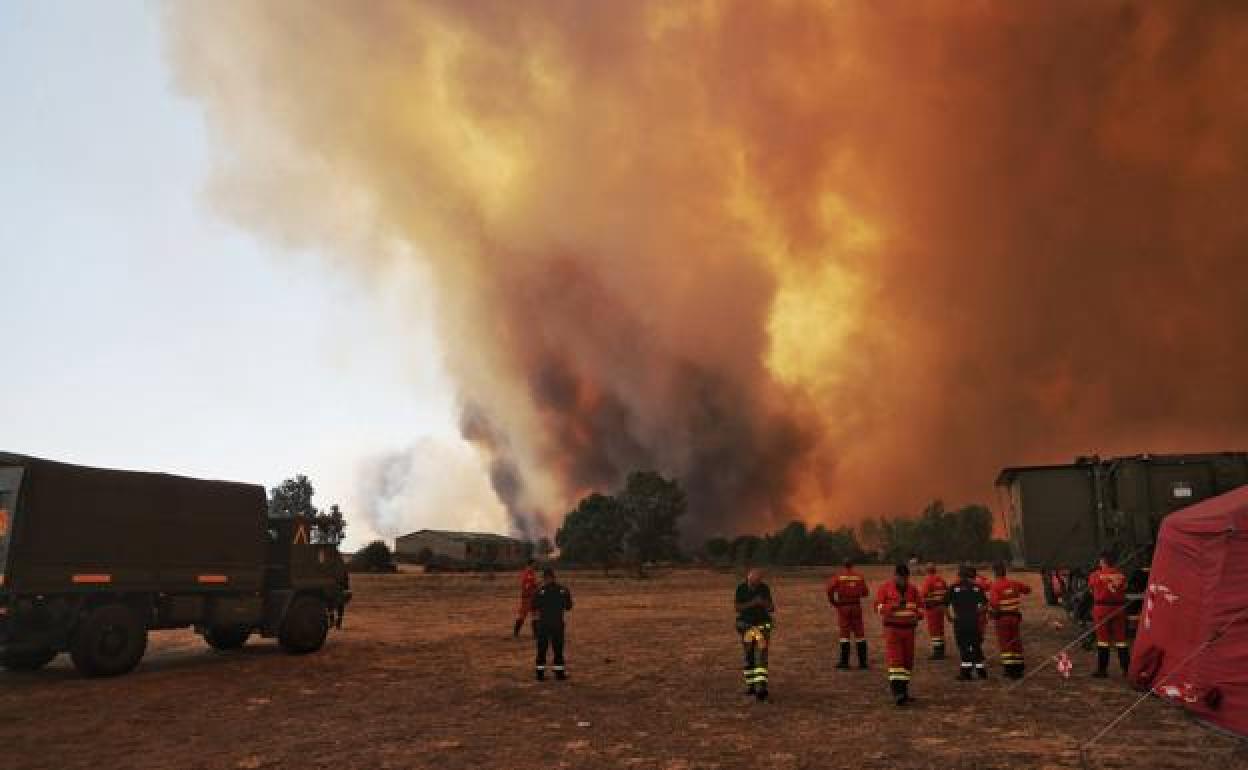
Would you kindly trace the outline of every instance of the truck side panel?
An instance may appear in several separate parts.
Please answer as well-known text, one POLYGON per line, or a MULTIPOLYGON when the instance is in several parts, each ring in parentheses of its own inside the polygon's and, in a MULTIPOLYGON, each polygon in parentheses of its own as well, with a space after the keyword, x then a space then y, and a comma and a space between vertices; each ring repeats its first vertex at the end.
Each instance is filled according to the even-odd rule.
POLYGON ((262 486, 204 481, 166 475, 90 468, 33 460, 26 466, 10 549, 9 584, 13 591, 27 593, 114 591, 212 591, 255 592, 261 589, 267 537, 264 526, 266 503, 262 486))
POLYGON ((1018 486, 1017 494, 1010 497, 1018 500, 1023 562, 1029 567, 1036 568, 1077 564, 1096 553, 1097 545, 1096 533, 1097 529, 1095 489, 1091 470, 1083 466, 1047 469, 1020 474, 1013 483, 1018 486))

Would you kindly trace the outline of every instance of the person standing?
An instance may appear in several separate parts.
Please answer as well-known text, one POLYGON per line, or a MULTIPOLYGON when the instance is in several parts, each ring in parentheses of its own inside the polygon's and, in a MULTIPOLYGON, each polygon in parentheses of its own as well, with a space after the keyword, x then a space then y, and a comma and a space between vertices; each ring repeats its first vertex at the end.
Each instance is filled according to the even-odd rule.
POLYGON ((909 686, 913 672, 915 629, 919 620, 921 609, 919 592, 909 581, 910 570, 904 562, 896 564, 894 580, 881 585, 876 596, 876 608, 883 624, 890 689, 896 704, 902 706, 911 701, 909 686))
POLYGON ((1093 621, 1096 628, 1097 650, 1098 655, 1097 668, 1093 675, 1102 678, 1106 677, 1110 660, 1110 647, 1115 646, 1123 676, 1127 674, 1130 663, 1130 656, 1126 633, 1126 597, 1127 581, 1125 575, 1117 568, 1115 554, 1107 551, 1100 556, 1098 569, 1092 572, 1087 581, 1093 597, 1093 621))
POLYGON ((533 628, 536 641, 536 680, 544 681, 548 649, 553 648, 554 655, 552 669, 557 680, 567 679, 564 654, 566 637, 564 614, 573 608, 572 596, 567 588, 556 582, 554 570, 548 567, 543 570, 543 584, 533 595, 531 605, 534 615, 533 628))
POLYGON ((924 604, 926 625, 930 639, 932 660, 940 660, 945 658, 945 619, 948 584, 939 574, 936 564, 928 564, 927 575, 920 588, 920 594, 924 604))
POLYGON ((987 679, 987 674, 982 647, 984 629, 980 623, 989 600, 980 585, 974 580, 975 570, 968 565, 962 565, 958 573, 959 580, 949 587, 946 598, 948 617, 953 627, 960 660, 959 680, 970 681, 973 670, 982 679, 987 679))
POLYGON ((842 571, 828 579, 826 586, 826 592, 829 604, 836 610, 840 636, 840 660, 835 668, 848 670, 851 644, 856 640, 859 669, 868 669, 868 652, 862 615, 861 600, 869 595, 869 589, 864 577, 855 571, 853 561, 846 558, 842 571))
POLYGON ((992 565, 995 577, 989 595, 989 607, 994 621, 998 642, 1000 656, 1005 675, 1013 680, 1022 678, 1025 667, 1021 634, 1022 606, 1022 596, 1030 593, 1030 586, 1008 578, 1005 562, 999 561, 992 565))
POLYGON ((772 613, 776 611, 770 588, 762 579, 762 569, 752 567, 747 573, 746 581, 738 585, 735 593, 734 606, 737 614, 736 629, 742 641, 744 662, 743 671, 747 696, 754 696, 759 702, 768 699, 768 666, 770 637, 773 629, 772 613))
MULTIPOLYGON (((991 595, 992 581, 983 575, 979 574, 978 569, 972 566, 971 569, 972 579, 975 584, 980 587, 986 597, 991 595)), ((989 611, 986 604, 980 614, 978 626, 981 639, 986 639, 989 611)))
POLYGON ((535 571, 535 563, 534 559, 528 559, 520 578, 521 590, 519 606, 513 630, 513 638, 518 636, 528 615, 532 610, 532 600, 538 589, 538 583, 535 571))

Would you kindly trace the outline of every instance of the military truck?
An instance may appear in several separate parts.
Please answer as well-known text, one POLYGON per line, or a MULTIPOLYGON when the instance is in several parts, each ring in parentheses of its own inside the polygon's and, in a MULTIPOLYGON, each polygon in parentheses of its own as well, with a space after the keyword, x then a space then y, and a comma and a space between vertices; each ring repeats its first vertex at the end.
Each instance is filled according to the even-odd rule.
POLYGON ((277 639, 286 652, 301 654, 320 650, 332 625, 340 626, 350 594, 346 569, 334 543, 319 542, 303 517, 269 518, 265 488, 250 484, 195 479, 163 474, 85 467, 0 452, 0 665, 11 670, 39 670, 61 652, 68 652, 77 670, 89 676, 117 675, 133 670, 145 652, 149 630, 192 628, 215 650, 236 650, 254 634, 277 639))
POLYGON ((995 482, 1003 503, 1014 564, 1041 570, 1047 603, 1064 606, 1076 619, 1086 622, 1091 612, 1086 580, 1101 551, 1114 551, 1128 577, 1129 597, 1138 601, 1147 585, 1147 573, 1162 518, 1175 511, 1248 483, 1248 452, 1226 452, 1201 454, 1139 455, 1103 459, 1097 456, 1079 457, 1072 464, 1004 468, 995 482))

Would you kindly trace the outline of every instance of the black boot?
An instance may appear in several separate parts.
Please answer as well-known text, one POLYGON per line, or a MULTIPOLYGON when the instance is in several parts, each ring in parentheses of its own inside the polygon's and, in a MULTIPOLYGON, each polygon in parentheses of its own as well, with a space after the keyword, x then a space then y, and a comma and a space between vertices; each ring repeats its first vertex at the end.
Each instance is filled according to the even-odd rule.
POLYGON ((986 680, 988 677, 988 673, 986 665, 982 663, 978 663, 980 664, 976 664, 976 672, 978 676, 981 680, 986 680))
POLYGON ((1097 653, 1097 669, 1092 675, 1097 678, 1106 678, 1109 664, 1110 653, 1108 647, 1104 647, 1098 646, 1097 653))
POLYGON ((842 640, 840 643, 840 659, 836 667, 838 669, 849 669, 850 647, 851 647, 850 642, 846 640, 842 640))
POLYGON ((1128 672, 1130 664, 1130 652, 1128 647, 1124 646, 1117 647, 1119 661, 1123 675, 1126 676, 1128 672))
POLYGON ((757 702, 765 702, 769 696, 767 686, 764 684, 757 688, 755 695, 757 702))
POLYGON ((859 665, 859 669, 868 669, 868 650, 866 640, 857 640, 857 654, 859 665))
POLYGON ((963 664, 960 668, 960 672, 956 678, 960 681, 972 681, 972 676, 971 671, 973 667, 969 664, 963 664))
POLYGON ((523 619, 517 619, 515 622, 513 632, 513 638, 518 637, 519 634, 524 622, 523 619))
POLYGON ((895 703, 898 706, 902 706, 905 701, 905 696, 903 688, 903 683, 897 680, 890 680, 889 684, 891 693, 895 703))
POLYGON ((941 660, 945 659, 945 648, 943 642, 933 642, 932 649, 931 660, 941 660))
POLYGON ((567 680, 568 676, 565 670, 561 669, 555 669, 555 679, 561 681, 567 680))
POLYGON ((536 670, 536 681, 545 681, 545 673, 543 669, 540 668, 536 670))

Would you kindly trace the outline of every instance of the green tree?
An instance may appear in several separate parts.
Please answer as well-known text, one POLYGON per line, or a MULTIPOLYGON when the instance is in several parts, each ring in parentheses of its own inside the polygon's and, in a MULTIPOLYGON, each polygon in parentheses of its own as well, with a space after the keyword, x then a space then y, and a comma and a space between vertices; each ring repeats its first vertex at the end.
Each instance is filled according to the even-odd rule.
POLYGON ((685 514, 687 506, 686 496, 678 481, 666 479, 654 471, 635 471, 629 475, 624 488, 618 495, 619 503, 628 521, 627 540, 630 554, 636 561, 639 575, 644 575, 644 565, 655 560, 674 558, 678 555, 678 519, 685 514))
POLYGON ((303 516, 313 521, 318 512, 312 501, 315 491, 313 486, 306 475, 299 474, 294 477, 287 479, 271 490, 268 507, 270 516, 276 518, 292 518, 296 516, 303 516))
POLYGON ((582 499, 575 510, 568 513, 562 526, 556 532, 555 542, 561 550, 560 559, 572 563, 601 565, 606 573, 613 564, 618 562, 624 551, 625 540, 629 532, 629 523, 619 502, 613 497, 594 493, 582 499))
POLYGON ((808 552, 809 541, 806 525, 800 521, 792 521, 776 535, 777 546, 774 558, 775 563, 786 565, 800 565, 805 563, 808 552))
POLYGON ((396 569, 393 562, 393 555, 387 544, 379 539, 368 544, 352 556, 350 565, 353 570, 371 572, 392 572, 396 569))
POLYGON ((337 504, 331 504, 328 512, 318 512, 313 519, 313 541, 316 542, 337 545, 341 543, 344 537, 347 524, 344 516, 337 504))
POLYGON ((763 545, 762 541, 758 536, 744 535, 732 540, 732 555, 733 563, 739 568, 743 569, 753 564, 755 555, 763 545))
POLYGON ((703 551, 710 562, 717 564, 726 564, 732 560, 733 543, 724 537, 715 537, 706 541, 703 551))

